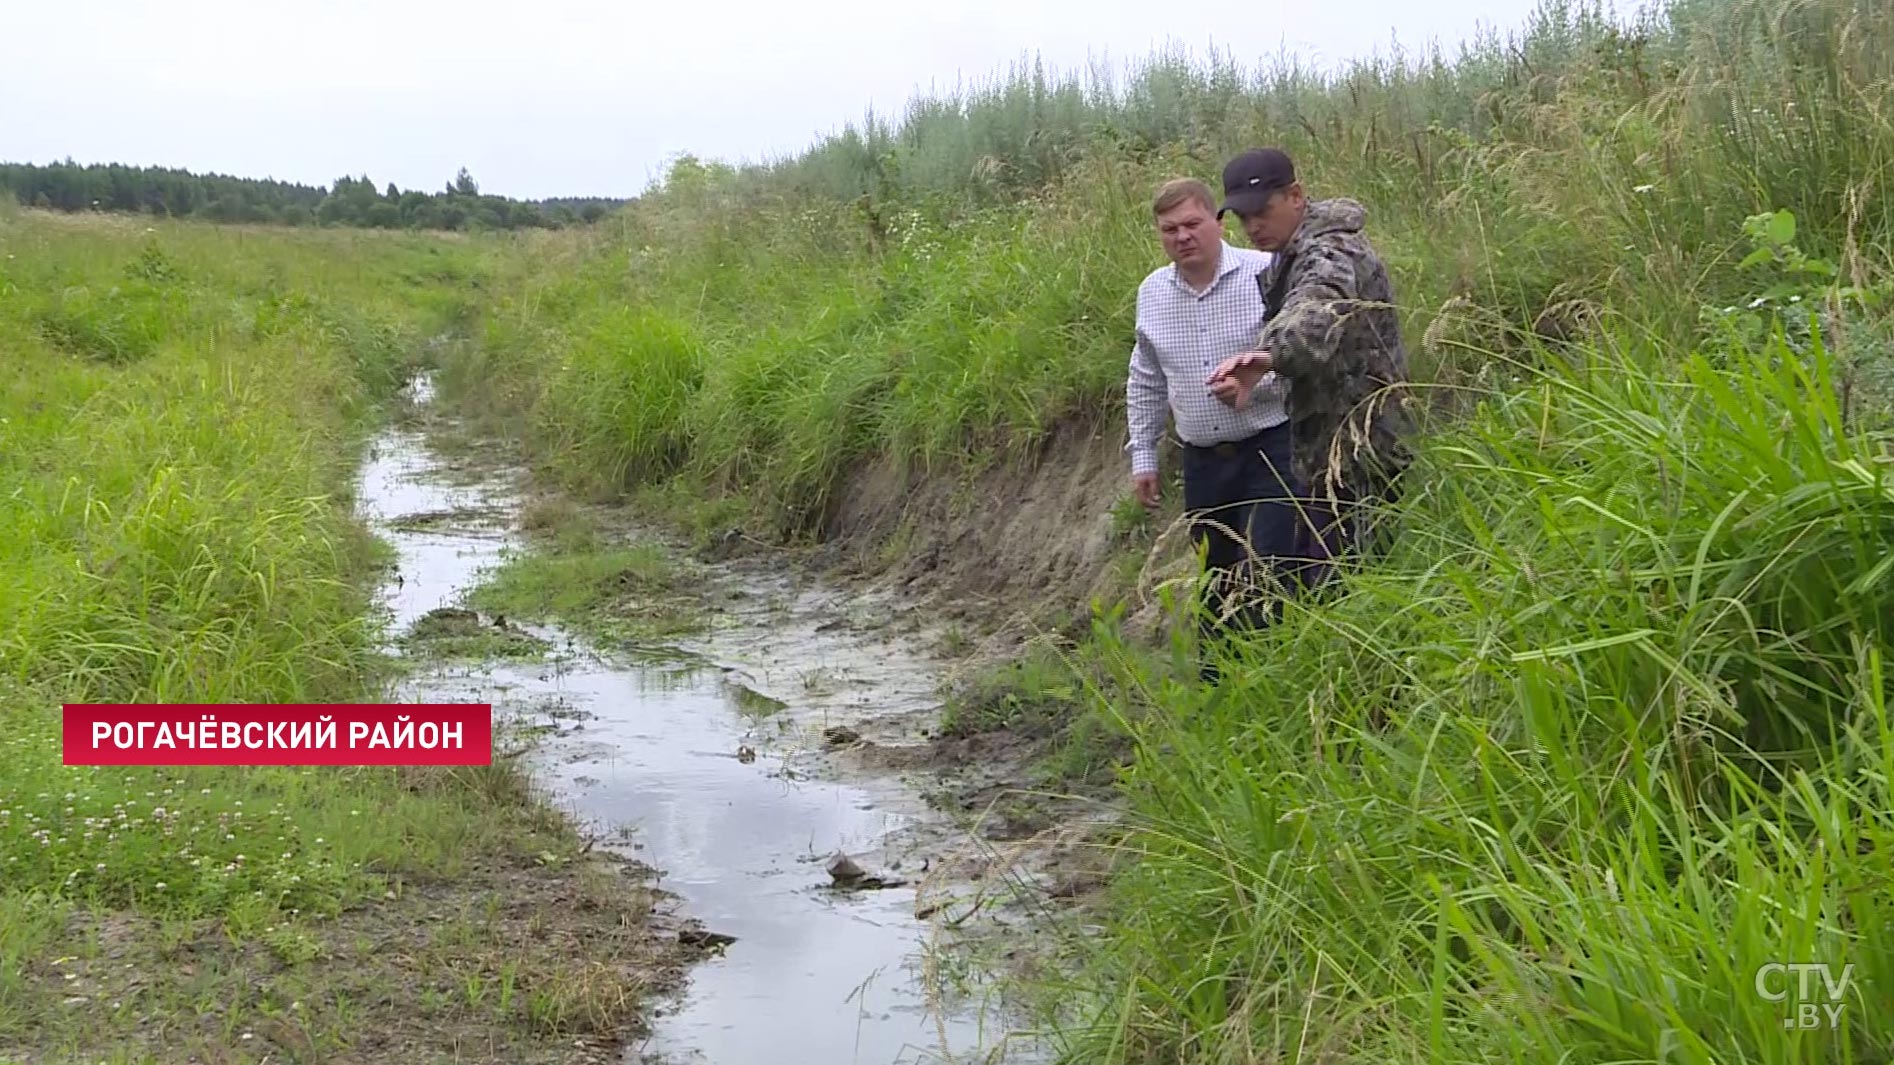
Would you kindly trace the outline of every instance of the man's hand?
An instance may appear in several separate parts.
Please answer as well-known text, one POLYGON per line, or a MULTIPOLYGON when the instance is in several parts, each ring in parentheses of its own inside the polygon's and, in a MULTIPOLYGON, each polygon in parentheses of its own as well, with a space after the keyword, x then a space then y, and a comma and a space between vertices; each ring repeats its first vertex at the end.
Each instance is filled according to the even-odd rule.
POLYGON ((1159 503, 1160 494, 1159 479, 1157 473, 1142 473, 1133 475, 1133 489, 1137 501, 1149 511, 1155 512, 1159 503))
POLYGON ((1226 359, 1218 366, 1209 379, 1209 387, 1216 398, 1233 408, 1241 409, 1249 404, 1252 391, 1273 366, 1272 356, 1266 352, 1244 352, 1226 359))

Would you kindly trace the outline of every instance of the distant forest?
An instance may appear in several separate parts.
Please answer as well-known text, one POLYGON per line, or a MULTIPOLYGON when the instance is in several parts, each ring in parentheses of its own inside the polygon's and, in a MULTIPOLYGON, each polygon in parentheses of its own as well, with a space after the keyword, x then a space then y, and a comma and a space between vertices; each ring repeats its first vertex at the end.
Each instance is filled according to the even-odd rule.
POLYGON ((367 176, 338 178, 330 188, 269 180, 194 173, 177 169, 106 164, 78 165, 70 161, 49 165, 0 163, 0 191, 10 191, 23 206, 72 212, 103 211, 234 222, 455 230, 482 229, 557 228, 593 222, 628 200, 604 198, 559 198, 525 202, 483 193, 465 167, 442 191, 401 190, 392 182, 380 189, 367 176))

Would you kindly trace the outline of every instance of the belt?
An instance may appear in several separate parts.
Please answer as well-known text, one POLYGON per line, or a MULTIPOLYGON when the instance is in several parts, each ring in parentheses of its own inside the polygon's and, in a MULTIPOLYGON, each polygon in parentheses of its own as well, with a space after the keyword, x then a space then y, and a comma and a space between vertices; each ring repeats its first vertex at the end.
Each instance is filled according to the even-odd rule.
POLYGON ((1245 451, 1261 447, 1261 437, 1283 426, 1278 425, 1261 431, 1243 440, 1221 442, 1209 445, 1184 444, 1186 448, 1194 451, 1211 453, 1224 458, 1232 458, 1245 451))
POLYGON ((1243 441, 1231 441, 1208 445, 1200 445, 1184 444, 1185 450, 1199 454, 1213 454, 1222 458, 1233 458, 1249 450, 1243 441))

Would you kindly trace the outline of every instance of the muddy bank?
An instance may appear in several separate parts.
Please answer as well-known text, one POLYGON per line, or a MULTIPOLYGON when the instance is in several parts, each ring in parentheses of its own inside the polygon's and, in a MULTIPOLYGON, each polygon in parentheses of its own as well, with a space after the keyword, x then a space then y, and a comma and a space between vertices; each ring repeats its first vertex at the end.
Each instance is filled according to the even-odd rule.
MULTIPOLYGON (((1035 698, 1008 669, 1026 649, 1070 651, 1091 618, 1086 603, 1066 611, 1051 597, 1034 594, 1026 582, 995 581, 965 559, 948 572, 921 554, 889 555, 889 543, 907 543, 895 520, 799 552, 752 543, 736 553, 697 550, 673 530, 616 507, 592 509, 617 539, 664 544, 674 557, 687 560, 713 622, 708 632, 678 644, 720 664, 734 698, 791 708, 775 725, 794 730, 786 772, 893 778, 924 803, 928 815, 904 846, 953 838, 947 872, 980 881, 959 886, 982 907, 994 906, 996 885, 1044 899, 1080 897, 1101 884, 1119 814, 1108 765, 1083 775, 1049 771, 1043 759, 1067 740, 1062 727, 1076 706, 1066 701, 1030 718, 995 724, 992 704, 1035 698), (984 585, 987 596, 968 592, 969 584, 984 585), (950 722, 949 704, 962 713, 950 722)), ((1101 550, 1144 561, 1132 534, 1101 550)), ((1123 748, 1089 752, 1106 763, 1129 756, 1123 748)), ((970 536, 961 528, 963 549, 976 551, 988 534, 970 536)), ((1068 558, 1068 577, 1083 572, 1068 558)), ((922 900, 919 911, 944 908, 922 900)), ((1113 578, 1093 577, 1102 588, 1113 578)))
POLYGON ((389 896, 323 920, 305 920, 261 930, 256 939, 234 940, 215 918, 179 924, 130 914, 79 911, 70 918, 58 946, 17 973, 20 1000, 44 999, 43 1024, 32 1046, 0 1044, 0 1060, 28 1065, 108 1060, 177 1063, 521 1063, 525 1065, 596 1065, 614 1060, 617 1047, 643 1030, 647 998, 677 985, 702 951, 678 942, 689 926, 653 909, 661 896, 642 881, 642 870, 602 855, 588 854, 548 810, 539 847, 472 855, 453 878, 403 877, 389 896))
MULTIPOLYGON (((43 1065, 104 1061, 236 1065, 291 1062, 349 1065, 386 1062, 593 1065, 614 1060, 619 1044, 644 1032, 649 999, 678 985, 705 950, 691 941, 692 922, 660 908, 664 896, 644 868, 595 848, 561 812, 531 793, 522 774, 501 766, 318 771, 377 779, 361 790, 361 815, 372 819, 392 796, 441 798, 475 811, 476 820, 455 825, 455 853, 375 862, 361 870, 381 885, 330 913, 268 910, 241 896, 204 915, 103 909, 83 899, 27 898, 57 918, 38 948, 21 951, 22 965, 0 977, 0 1063, 43 1065)), ((288 803, 299 785, 288 775, 279 777, 288 803)), ((0 913, 0 939, 19 934, 0 913)), ((440 841, 420 838, 417 851, 440 841)))
MULTIPOLYGON (((887 580, 910 595, 926 595, 935 609, 995 631, 1008 631, 1016 642, 1045 631, 1080 632, 1088 625, 1092 600, 1128 598, 1137 624, 1148 632, 1157 622, 1151 588, 1176 574, 1182 540, 1175 525, 1178 489, 1167 485, 1164 511, 1155 518, 1141 517, 1129 503, 1129 465, 1122 447, 1125 430, 1122 415, 1060 422, 1026 461, 994 466, 969 476, 906 469, 885 456, 865 464, 839 485, 819 532, 825 544, 814 560, 836 573, 887 580)), ((1175 457, 1166 445, 1165 470, 1175 470, 1175 457)))

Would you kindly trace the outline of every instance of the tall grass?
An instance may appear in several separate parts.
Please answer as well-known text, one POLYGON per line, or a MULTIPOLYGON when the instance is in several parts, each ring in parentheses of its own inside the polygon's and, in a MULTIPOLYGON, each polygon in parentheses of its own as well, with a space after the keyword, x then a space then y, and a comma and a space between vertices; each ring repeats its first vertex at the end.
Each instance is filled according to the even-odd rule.
MULTIPOLYGON (((358 674, 365 642, 362 590, 352 578, 368 558, 337 503, 363 417, 416 363, 426 333, 445 328, 444 314, 402 305, 400 269, 423 270, 437 254, 423 244, 402 248, 413 258, 375 263, 372 276, 352 257, 387 254, 368 245, 299 248, 212 231, 73 223, 36 216, 9 223, 4 233, 7 309, 0 335, 11 361, 3 436, 8 498, 0 566, 16 607, 0 626, 0 655, 19 680, 52 680, 75 698, 245 701, 266 694, 295 698, 344 691, 358 674)), ((432 286, 416 272, 407 287, 432 286)))
MULTIPOLYGON (((349 489, 364 433, 396 384, 426 355, 426 341, 464 319, 464 282, 482 267, 477 247, 373 234, 284 234, 14 211, 0 223, 0 501, 0 844, 0 911, 34 918, 0 938, 0 969, 13 972, 33 943, 57 936, 68 907, 126 908, 182 917, 216 915, 240 936, 287 914, 324 912, 371 891, 376 872, 454 864, 491 824, 447 793, 414 795, 389 773, 67 767, 60 763, 59 702, 318 702, 372 699, 380 687, 368 593, 378 554, 349 512, 349 489)), ((5 982, 0 982, 0 1036, 19 1034, 35 1023, 5 982)))
POLYGON ((1885 441, 1844 432, 1825 353, 1775 348, 1656 370, 1647 351, 1542 374, 1430 443, 1420 492, 1403 507, 1395 550, 1331 602, 1296 610, 1281 629, 1237 646, 1215 691, 1168 686, 1119 649, 1117 683, 1099 690, 1100 709, 1136 736, 1142 753, 1128 780, 1138 819, 1109 932, 1091 963, 1075 1061, 1441 1060, 1758 1062, 1883 1061, 1893 1049, 1894 957, 1886 937, 1894 828, 1886 657, 1894 604, 1887 591, 1894 534, 1894 456, 1885 441), (1794 962, 1855 966, 1838 1026, 1784 1030, 1797 1006, 1758 993, 1759 969, 1794 962))
POLYGON ((1488 351, 1522 350, 1533 336, 1579 342, 1601 325, 1686 346, 1710 336, 1702 308, 1739 305, 1760 287, 1737 263, 1748 250, 1743 221, 1760 211, 1793 210, 1803 249, 1867 280, 1884 278, 1893 242, 1894 20, 1883 6, 1843 0, 1700 0, 1616 24, 1591 7, 1551 2, 1516 36, 1471 42, 1459 56, 1369 59, 1336 74, 1157 55, 1122 82, 1019 70, 968 93, 918 101, 899 124, 875 120, 769 166, 745 169, 682 160, 661 187, 595 233, 551 237, 552 256, 509 284, 484 351, 449 368, 448 392, 520 421, 526 438, 578 484, 604 491, 675 474, 756 501, 758 512, 787 530, 816 530, 841 477, 872 455, 933 468, 1025 452, 1062 420, 1118 416, 1136 281, 1161 262, 1147 212, 1151 188, 1176 172, 1212 177, 1230 152, 1260 142, 1281 143, 1295 153, 1315 196, 1349 195, 1367 204, 1370 235, 1392 268, 1419 375, 1442 397, 1504 382, 1488 351))

